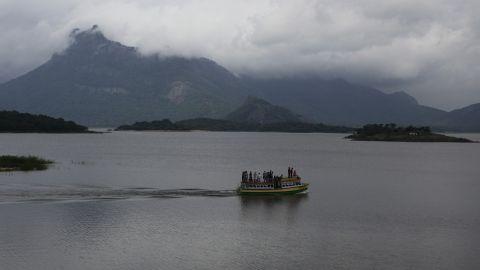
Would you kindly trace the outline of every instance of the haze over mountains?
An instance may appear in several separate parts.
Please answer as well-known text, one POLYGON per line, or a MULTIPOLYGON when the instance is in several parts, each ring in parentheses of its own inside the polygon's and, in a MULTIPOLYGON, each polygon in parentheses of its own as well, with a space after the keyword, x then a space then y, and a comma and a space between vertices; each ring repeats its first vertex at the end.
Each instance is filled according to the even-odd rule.
POLYGON ((165 57, 155 55, 143 56, 134 48, 109 40, 95 26, 90 30, 72 32, 72 44, 63 52, 55 55, 43 65, 20 77, 0 85, 0 108, 32 113, 40 113, 75 121, 88 126, 113 126, 140 121, 149 121, 167 118, 177 120, 200 117, 224 118, 235 110, 242 105, 248 96, 260 97, 273 104, 276 114, 288 117, 300 115, 309 121, 331 124, 357 126, 367 123, 380 123, 393 122, 399 124, 428 125, 439 128, 463 130, 480 130, 479 104, 448 112, 418 104, 414 98, 403 92, 388 94, 373 88, 352 84, 342 79, 324 80, 314 77, 270 79, 262 79, 239 77, 209 59, 203 58, 165 57))
POLYGON ((432 123, 446 112, 429 107, 419 105, 414 98, 403 92, 388 94, 373 88, 352 84, 342 79, 330 80, 329 81, 313 78, 294 78, 292 79, 251 80, 250 84, 254 88, 259 90, 260 96, 278 105, 286 107, 317 122, 332 123, 339 125, 345 125, 354 126, 369 123, 382 123, 393 122, 399 124, 410 124, 421 125, 432 123))

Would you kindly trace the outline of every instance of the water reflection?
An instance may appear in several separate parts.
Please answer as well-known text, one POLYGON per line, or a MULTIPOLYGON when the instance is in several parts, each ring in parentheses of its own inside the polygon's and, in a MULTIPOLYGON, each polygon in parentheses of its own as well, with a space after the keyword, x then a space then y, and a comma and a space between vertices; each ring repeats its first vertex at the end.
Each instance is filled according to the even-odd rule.
POLYGON ((273 219, 286 220, 289 225, 295 223, 296 217, 300 210, 300 206, 308 200, 308 193, 301 193, 301 194, 278 196, 239 196, 241 207, 241 216, 243 220, 256 219, 264 219, 271 220, 273 219))
POLYGON ((238 196, 241 200, 242 209, 254 206, 257 207, 260 205, 264 205, 267 207, 272 207, 278 205, 287 205, 290 207, 297 207, 300 202, 308 198, 308 193, 299 193, 301 194, 274 196, 270 195, 260 196, 259 195, 255 196, 238 196))

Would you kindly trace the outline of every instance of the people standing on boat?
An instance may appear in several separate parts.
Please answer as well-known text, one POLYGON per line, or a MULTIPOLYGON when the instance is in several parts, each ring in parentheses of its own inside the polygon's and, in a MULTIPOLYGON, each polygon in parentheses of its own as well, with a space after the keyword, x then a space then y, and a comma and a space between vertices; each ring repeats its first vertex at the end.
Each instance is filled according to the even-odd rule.
MULTIPOLYGON (((271 170, 269 171, 263 171, 263 173, 260 171, 243 171, 242 174, 242 182, 247 183, 247 182, 254 183, 260 183, 262 182, 266 183, 270 183, 283 179, 283 174, 279 175, 274 175, 273 171, 271 170)), ((287 177, 289 178, 293 178, 300 179, 300 178, 297 174, 296 170, 292 167, 288 167, 287 173, 288 171, 287 177)))

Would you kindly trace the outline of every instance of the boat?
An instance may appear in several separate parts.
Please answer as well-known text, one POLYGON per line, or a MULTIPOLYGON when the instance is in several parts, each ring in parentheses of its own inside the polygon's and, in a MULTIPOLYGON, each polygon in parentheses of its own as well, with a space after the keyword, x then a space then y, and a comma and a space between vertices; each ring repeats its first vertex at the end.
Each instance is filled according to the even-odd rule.
POLYGON ((302 182, 302 178, 292 171, 291 172, 289 167, 289 172, 288 177, 278 176, 274 176, 271 172, 263 175, 262 179, 257 176, 249 177, 248 173, 244 172, 242 176, 242 181, 240 185, 237 189, 237 193, 240 195, 271 195, 294 194, 304 192, 306 192, 309 186, 309 183, 302 182))

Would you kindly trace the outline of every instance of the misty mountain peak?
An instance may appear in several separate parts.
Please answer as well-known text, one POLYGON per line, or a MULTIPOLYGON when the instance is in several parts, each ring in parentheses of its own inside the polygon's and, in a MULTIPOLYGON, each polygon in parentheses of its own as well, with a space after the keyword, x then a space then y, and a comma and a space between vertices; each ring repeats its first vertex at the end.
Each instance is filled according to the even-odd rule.
POLYGON ((111 42, 114 42, 107 39, 97 25, 93 25, 90 29, 82 31, 81 30, 77 28, 72 31, 70 35, 73 39, 74 43, 89 43, 98 45, 99 44, 103 44, 111 42))
POLYGON ((167 118, 175 120, 201 117, 222 118, 230 112, 228 118, 237 122, 265 123, 311 121, 347 125, 356 125, 374 122, 425 125, 436 125, 442 127, 451 127, 462 119, 471 119, 462 129, 478 127, 477 106, 448 114, 453 118, 438 122, 446 117, 447 112, 418 105, 414 98, 403 92, 387 94, 375 89, 349 83, 343 79, 325 80, 314 77, 267 79, 239 78, 220 65, 206 58, 189 58, 178 56, 141 56, 136 49, 108 39, 97 25, 85 30, 75 29, 70 33, 71 44, 63 53, 55 54, 49 61, 28 73, 6 83, 0 85, 0 108, 45 114, 74 120, 80 123, 95 126, 111 126, 138 121, 148 121, 167 118), (250 97, 241 105, 247 95, 256 95, 265 99, 250 97))
POLYGON ((83 31, 77 28, 73 30, 70 34, 71 41, 71 45, 67 48, 66 53, 69 54, 74 54, 78 53, 83 54, 92 54, 96 55, 104 53, 135 52, 135 48, 122 45, 121 43, 113 41, 105 37, 103 33, 100 29, 98 25, 93 25, 91 28, 83 31))

